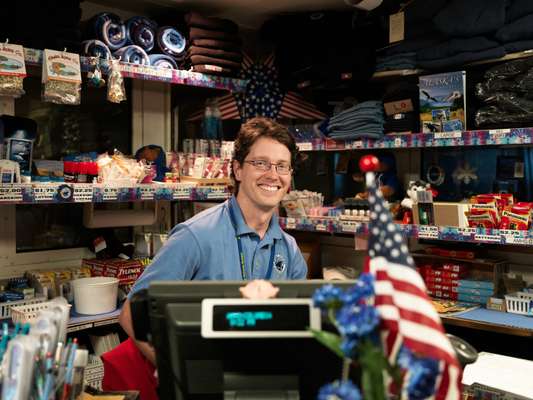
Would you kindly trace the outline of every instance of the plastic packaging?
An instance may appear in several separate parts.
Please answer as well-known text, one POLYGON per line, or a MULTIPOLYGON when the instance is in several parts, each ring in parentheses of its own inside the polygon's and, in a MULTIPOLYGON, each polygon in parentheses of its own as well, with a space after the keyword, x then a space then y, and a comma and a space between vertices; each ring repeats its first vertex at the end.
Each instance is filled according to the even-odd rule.
POLYGON ((112 60, 108 80, 108 88, 107 97, 108 101, 115 103, 119 103, 126 100, 126 95, 123 77, 122 77, 119 66, 119 60, 112 60))

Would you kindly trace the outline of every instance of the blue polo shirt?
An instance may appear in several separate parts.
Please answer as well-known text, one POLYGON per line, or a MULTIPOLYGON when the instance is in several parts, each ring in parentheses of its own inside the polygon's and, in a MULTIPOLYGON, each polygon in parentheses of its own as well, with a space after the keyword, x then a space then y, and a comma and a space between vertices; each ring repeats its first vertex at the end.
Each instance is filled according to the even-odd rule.
POLYGON ((236 198, 232 197, 228 201, 204 211, 173 228, 166 243, 159 251, 150 265, 136 282, 130 294, 147 287, 152 280, 243 280, 236 234, 240 237, 244 254, 246 275, 247 279, 265 279, 267 272, 272 253, 271 248, 275 245, 274 258, 271 280, 305 279, 307 272, 306 264, 294 238, 281 230, 276 214, 272 218, 268 229, 262 241, 255 231, 246 224, 236 198), (229 207, 231 207, 235 220, 235 227, 231 219, 229 207))

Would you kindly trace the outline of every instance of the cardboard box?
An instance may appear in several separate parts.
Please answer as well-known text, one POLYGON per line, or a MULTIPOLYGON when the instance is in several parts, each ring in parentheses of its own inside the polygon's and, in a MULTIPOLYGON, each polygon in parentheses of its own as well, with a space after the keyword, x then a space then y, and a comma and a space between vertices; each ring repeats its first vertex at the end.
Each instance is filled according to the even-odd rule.
MULTIPOLYGON (((448 202, 433 202, 433 209, 434 225, 439 226, 451 226, 464 228, 468 228, 468 222, 465 216, 465 212, 470 210, 470 204, 466 203, 448 202)), ((420 224, 419 212, 418 211, 418 207, 415 203, 413 207, 413 220, 415 224, 420 224)))

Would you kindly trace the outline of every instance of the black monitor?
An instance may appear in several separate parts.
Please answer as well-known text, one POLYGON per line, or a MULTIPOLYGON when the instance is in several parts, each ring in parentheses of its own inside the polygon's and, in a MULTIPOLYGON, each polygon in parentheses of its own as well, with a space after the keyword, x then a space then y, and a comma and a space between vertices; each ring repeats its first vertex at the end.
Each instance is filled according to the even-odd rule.
MULTIPOLYGON (((265 398, 270 398, 284 392, 287 399, 305 399, 316 398, 319 388, 324 384, 340 378, 342 363, 340 358, 311 337, 258 337, 236 338, 228 337, 206 338, 201 336, 201 304, 203 299, 224 299, 241 298, 239 288, 243 286, 243 281, 173 281, 169 282, 153 282, 148 289, 148 311, 150 326, 148 337, 156 350, 159 381, 159 398, 164 399, 198 399, 265 398)), ((280 289, 277 298, 286 299, 309 299, 316 289, 329 282, 323 281, 281 281, 272 283, 280 289)), ((352 286, 354 281, 340 281, 334 283, 345 288, 352 286)), ((291 322, 292 329, 298 329, 298 322, 291 322)))

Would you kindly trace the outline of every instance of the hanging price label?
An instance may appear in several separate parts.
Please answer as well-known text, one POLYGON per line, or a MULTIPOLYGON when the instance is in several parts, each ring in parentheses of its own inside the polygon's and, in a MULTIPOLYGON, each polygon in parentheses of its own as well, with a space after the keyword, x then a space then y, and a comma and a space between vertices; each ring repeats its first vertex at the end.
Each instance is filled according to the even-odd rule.
POLYGON ((489 235, 481 234, 477 234, 474 236, 474 240, 477 241, 481 242, 500 243, 501 241, 501 236, 499 235, 489 235))
POLYGON ((437 139, 442 139, 461 138, 462 136, 462 131, 449 131, 447 132, 435 132, 434 134, 434 138, 437 139))
POLYGON ((53 202, 58 192, 58 186, 54 185, 34 185, 33 190, 34 202, 53 202))
POLYGON ((357 228, 357 222, 353 221, 342 221, 341 224, 341 228, 342 232, 353 233, 355 233, 357 228))

